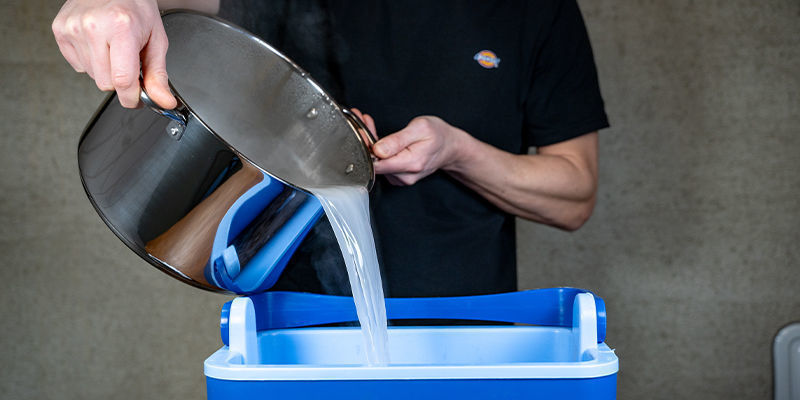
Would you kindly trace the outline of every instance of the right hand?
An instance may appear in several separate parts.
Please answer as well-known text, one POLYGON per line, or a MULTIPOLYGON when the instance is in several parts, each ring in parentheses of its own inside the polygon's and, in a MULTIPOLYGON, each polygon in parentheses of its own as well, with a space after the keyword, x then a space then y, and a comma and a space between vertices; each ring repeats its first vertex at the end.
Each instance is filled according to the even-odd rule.
POLYGON ((94 79, 97 86, 104 91, 116 90, 121 106, 134 109, 139 103, 139 76, 141 68, 145 87, 150 98, 164 108, 171 109, 178 105, 169 88, 166 67, 166 55, 168 43, 156 0, 67 0, 53 22, 52 28, 61 53, 77 72, 85 72, 94 79))

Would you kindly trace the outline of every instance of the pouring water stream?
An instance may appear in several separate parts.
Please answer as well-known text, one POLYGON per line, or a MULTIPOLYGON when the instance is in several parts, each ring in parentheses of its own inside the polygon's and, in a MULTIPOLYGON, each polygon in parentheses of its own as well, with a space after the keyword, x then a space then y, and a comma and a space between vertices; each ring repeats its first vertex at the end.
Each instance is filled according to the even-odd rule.
POLYGON ((363 334, 367 365, 385 365, 389 363, 387 344, 388 333, 384 297, 373 234, 370 223, 369 198, 366 188, 358 186, 334 186, 309 189, 320 201, 334 231, 345 262, 358 317, 363 334))

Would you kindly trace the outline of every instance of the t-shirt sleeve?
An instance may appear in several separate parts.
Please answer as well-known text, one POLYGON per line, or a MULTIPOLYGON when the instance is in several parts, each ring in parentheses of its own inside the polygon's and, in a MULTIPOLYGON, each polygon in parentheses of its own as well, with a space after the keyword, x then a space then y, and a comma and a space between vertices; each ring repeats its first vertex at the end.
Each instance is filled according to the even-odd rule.
POLYGON ((549 30, 544 30, 542 40, 535 49, 532 81, 525 106, 525 128, 530 146, 543 146, 553 144, 605 128, 609 126, 598 84, 597 73, 590 43, 581 13, 575 0, 558 0, 555 5, 554 14, 549 30))

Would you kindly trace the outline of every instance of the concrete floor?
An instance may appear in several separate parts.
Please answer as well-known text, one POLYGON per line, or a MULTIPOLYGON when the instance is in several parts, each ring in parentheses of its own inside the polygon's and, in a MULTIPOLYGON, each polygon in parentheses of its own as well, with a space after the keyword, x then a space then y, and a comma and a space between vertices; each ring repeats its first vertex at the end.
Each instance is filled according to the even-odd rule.
MULTIPOLYGON (((592 289, 607 300, 609 320, 608 340, 620 356, 619 397, 623 399, 763 399, 771 397, 771 338, 783 324, 800 319, 800 127, 800 3, 795 0, 722 1, 580 0, 592 39, 612 128, 601 134, 601 189, 595 216, 582 230, 571 234, 521 221, 519 227, 520 288, 567 285, 592 289)), ((0 241, 2 294, 0 399, 201 398, 205 395, 202 361, 219 347, 217 314, 226 297, 199 291, 171 279, 143 263, 108 231, 85 198, 77 171, 76 148, 80 132, 103 97, 87 77, 75 74, 59 55, 49 27, 59 7, 59 0, 22 0, 0 2, 0 111, 3 120, 0 192, 0 241)))

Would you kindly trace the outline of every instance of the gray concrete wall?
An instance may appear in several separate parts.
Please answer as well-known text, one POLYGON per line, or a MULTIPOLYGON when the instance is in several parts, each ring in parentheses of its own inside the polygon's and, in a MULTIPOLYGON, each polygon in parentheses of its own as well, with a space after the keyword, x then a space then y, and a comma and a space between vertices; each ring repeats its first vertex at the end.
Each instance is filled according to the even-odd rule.
MULTIPOLYGON (((609 342, 621 358, 619 398, 765 399, 771 397, 771 337, 783 324, 800 319, 800 201, 800 58, 800 2, 795 0, 723 1, 582 0, 581 4, 593 40, 601 81, 613 127, 601 134, 601 192, 594 218, 580 231, 570 234, 524 222, 519 223, 520 288, 566 285, 593 289, 608 300, 609 342)), ((228 298, 192 289, 145 265, 107 230, 84 197, 77 171, 75 152, 80 131, 103 97, 88 78, 73 73, 59 55, 48 26, 59 7, 59 0, 19 0, 0 3, 0 112, 2 116, 0 197, 1 311, 0 399, 203 398, 202 360, 219 347, 217 309, 228 298)))
POLYGON ((528 223, 520 224, 519 256, 524 262, 519 274, 523 287, 574 285, 593 289, 608 300, 609 342, 620 356, 619 395, 625 399, 763 399, 771 397, 771 339, 783 324, 800 319, 800 59, 800 2, 794 0, 766 1, 632 1, 595 0, 580 2, 593 40, 603 91, 613 128, 601 134, 601 186, 595 215, 583 229, 571 235, 528 223))

